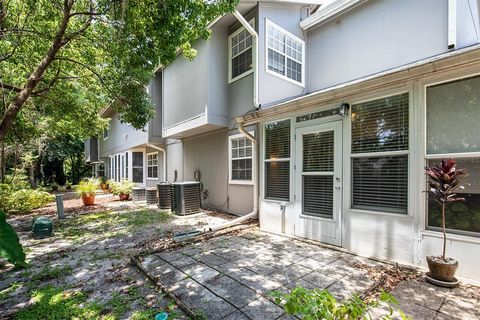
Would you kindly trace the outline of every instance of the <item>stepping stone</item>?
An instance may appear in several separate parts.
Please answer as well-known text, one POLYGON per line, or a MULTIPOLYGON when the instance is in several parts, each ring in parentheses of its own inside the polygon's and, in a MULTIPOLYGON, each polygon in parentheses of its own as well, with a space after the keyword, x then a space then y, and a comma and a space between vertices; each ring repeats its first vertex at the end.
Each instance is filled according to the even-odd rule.
POLYGON ((279 317, 284 313, 283 309, 272 302, 262 297, 260 297, 242 308, 241 311, 249 318, 253 320, 258 320, 275 319, 279 317))

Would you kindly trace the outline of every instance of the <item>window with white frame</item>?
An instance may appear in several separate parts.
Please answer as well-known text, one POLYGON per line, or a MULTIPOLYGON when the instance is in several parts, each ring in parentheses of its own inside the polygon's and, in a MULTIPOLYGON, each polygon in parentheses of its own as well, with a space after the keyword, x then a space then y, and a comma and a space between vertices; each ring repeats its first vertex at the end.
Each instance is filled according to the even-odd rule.
POLYGON ((103 131, 103 139, 106 140, 109 138, 109 128, 105 128, 103 131))
MULTIPOLYGON (((468 176, 460 182, 464 189, 459 189, 457 193, 460 197, 465 198, 464 202, 451 203, 447 208, 446 221, 446 227, 449 232, 469 235, 480 236, 480 104, 480 76, 468 78, 430 86, 426 87, 426 164, 430 166, 440 163, 442 159, 454 158, 457 162, 457 168, 466 169, 468 176)), ((439 205, 431 198, 427 196, 427 229, 440 230, 442 223, 442 215, 439 205)))
POLYGON ((230 179, 231 183, 252 183, 253 161, 253 150, 252 141, 240 134, 229 137, 230 161, 230 179))
POLYGON ((150 179, 158 179, 158 154, 156 151, 155 153, 151 153, 147 154, 147 178, 150 179))
POLYGON ((292 81, 303 86, 304 82, 304 52, 305 42, 267 19, 266 27, 267 29, 266 45, 267 49, 266 55, 267 65, 267 72, 292 81))
POLYGON ((265 124, 265 195, 265 199, 284 201, 289 201, 290 197, 290 145, 291 127, 290 120, 286 119, 265 124))
POLYGON ((409 93, 398 95, 352 105, 351 120, 352 194, 352 208, 390 213, 407 214, 408 198, 408 178, 409 172, 408 167, 409 139, 409 93))
MULTIPOLYGON (((253 52, 253 47, 252 36, 243 26, 229 36, 228 40, 229 50, 229 83, 237 80, 253 71, 253 58, 252 60, 253 52)), ((248 23, 254 28, 254 18, 248 23)))

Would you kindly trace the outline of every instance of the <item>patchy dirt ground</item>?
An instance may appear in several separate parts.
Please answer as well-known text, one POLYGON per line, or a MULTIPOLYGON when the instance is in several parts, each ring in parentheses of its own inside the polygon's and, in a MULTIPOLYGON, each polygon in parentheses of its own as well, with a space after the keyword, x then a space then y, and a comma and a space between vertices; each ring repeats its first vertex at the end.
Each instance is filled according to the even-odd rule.
POLYGON ((19 233, 30 267, 25 270, 15 271, 8 268, 0 271, 0 319, 38 319, 42 318, 61 319, 75 318, 84 319, 152 319, 154 314, 167 309, 179 318, 183 318, 182 314, 137 271, 129 262, 129 255, 144 250, 154 248, 163 243, 165 238, 175 232, 197 228, 201 229, 213 224, 220 224, 233 217, 217 213, 212 213, 191 217, 176 217, 166 212, 141 207, 132 202, 119 202, 110 197, 98 197, 97 206, 86 211, 80 204, 78 199, 65 200, 67 218, 61 221, 55 218, 55 207, 49 206, 26 216, 13 217, 9 221, 19 233), (39 214, 52 216, 54 223, 55 237, 41 240, 31 238, 30 225, 32 217, 39 214))

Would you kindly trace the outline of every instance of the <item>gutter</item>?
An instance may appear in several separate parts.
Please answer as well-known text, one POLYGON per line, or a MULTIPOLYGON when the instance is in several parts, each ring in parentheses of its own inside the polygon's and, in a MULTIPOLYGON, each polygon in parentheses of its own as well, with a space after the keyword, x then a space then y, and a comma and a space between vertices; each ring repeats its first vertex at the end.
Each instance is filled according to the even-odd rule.
POLYGON ((325 6, 322 6, 313 14, 300 22, 300 27, 304 30, 308 29, 315 26, 320 25, 329 21, 332 19, 337 17, 368 1, 369 0, 336 0, 325 6))
POLYGON ((147 146, 154 149, 161 151, 163 154, 163 181, 166 181, 167 174, 166 165, 167 164, 166 159, 166 153, 165 149, 159 147, 155 145, 148 143, 146 143, 147 146))
POLYGON ((305 95, 275 104, 270 107, 242 116, 236 118, 237 123, 242 123, 248 125, 257 123, 268 117, 275 116, 289 112, 297 112, 303 109, 309 108, 320 103, 325 104, 336 101, 352 94, 353 87, 363 91, 380 89, 394 85, 400 85, 408 81, 416 79, 423 76, 444 71, 476 65, 480 64, 480 44, 476 44, 471 46, 457 50, 444 53, 431 57, 384 71, 343 83, 312 92, 305 95))
MULTIPOLYGON (((217 231, 243 222, 250 219, 258 219, 258 213, 259 209, 258 200, 258 168, 259 170, 258 161, 258 147, 257 140, 248 132, 244 128, 244 122, 237 119, 238 131, 253 143, 252 144, 255 156, 253 175, 253 210, 249 213, 217 227, 210 228, 210 231, 217 231)), ((253 101, 255 109, 258 109, 260 105, 258 97, 258 45, 259 41, 257 32, 252 27, 240 13, 236 9, 233 14, 247 31, 251 34, 255 43, 254 50, 254 68, 253 72, 254 76, 253 101)))

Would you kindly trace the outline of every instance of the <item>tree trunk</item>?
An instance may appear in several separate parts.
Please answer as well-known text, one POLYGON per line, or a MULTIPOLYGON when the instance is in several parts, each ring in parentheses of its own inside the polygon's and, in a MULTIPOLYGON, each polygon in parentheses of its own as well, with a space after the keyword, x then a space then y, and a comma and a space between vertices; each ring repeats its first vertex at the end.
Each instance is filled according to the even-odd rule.
POLYGON ((4 141, 5 137, 11 129, 14 121, 17 115, 36 87, 42 78, 45 72, 53 60, 60 49, 68 42, 64 38, 70 17, 70 11, 73 5, 73 0, 64 0, 64 9, 62 21, 56 34, 52 44, 45 56, 32 73, 27 80, 23 88, 13 99, 5 111, 0 123, 0 142, 4 141))
POLYGON ((446 239, 447 241, 446 234, 446 224, 445 207, 445 203, 443 203, 442 206, 442 219, 443 237, 443 250, 442 257, 445 262, 446 256, 446 239))
POLYGON ((0 182, 3 183, 5 182, 6 167, 5 150, 5 145, 3 141, 2 140, 0 147, 0 182))

